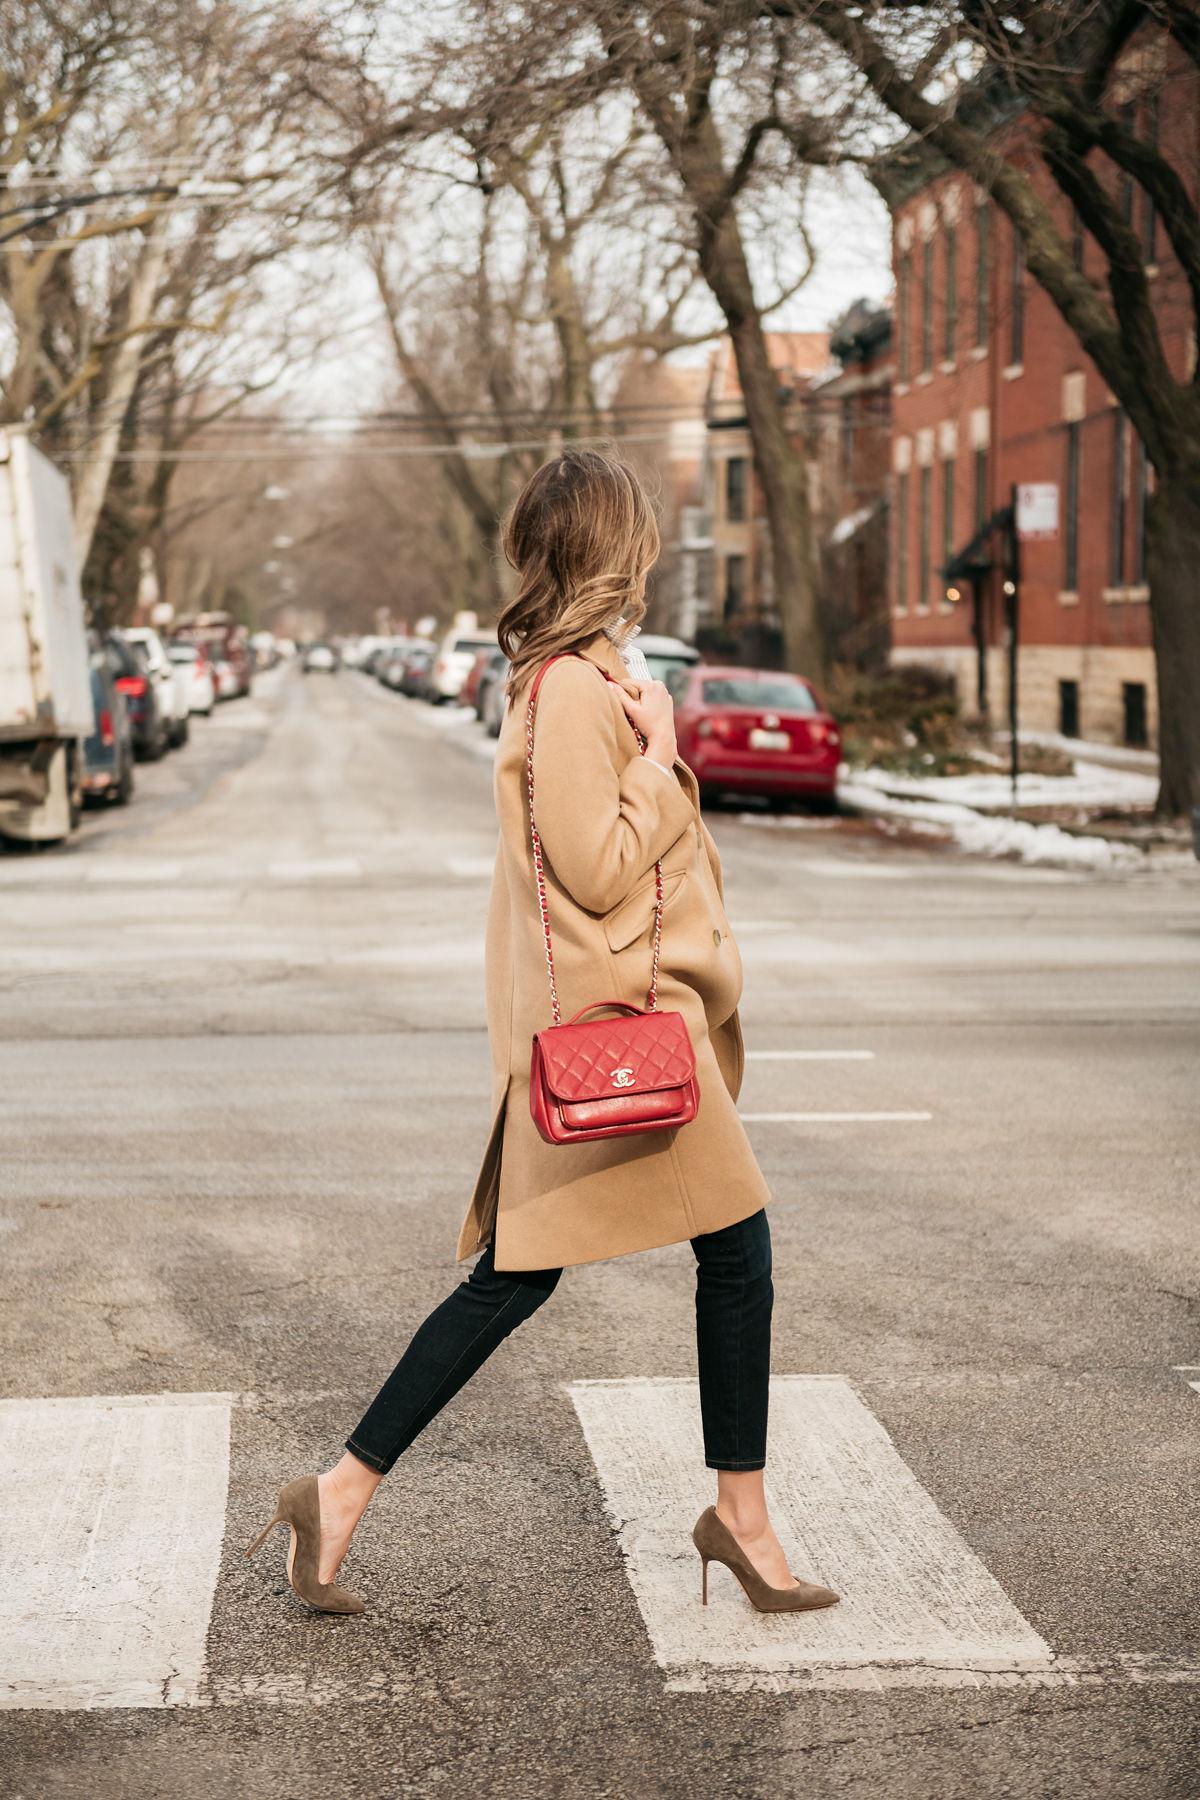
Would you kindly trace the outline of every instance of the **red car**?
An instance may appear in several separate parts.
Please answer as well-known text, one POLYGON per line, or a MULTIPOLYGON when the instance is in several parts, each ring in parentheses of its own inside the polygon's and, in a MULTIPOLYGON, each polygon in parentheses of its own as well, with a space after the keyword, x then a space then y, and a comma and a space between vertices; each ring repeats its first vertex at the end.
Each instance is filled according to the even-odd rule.
POLYGON ((771 797, 808 799, 824 811, 834 808, 841 743, 839 728, 808 681, 791 673, 735 667, 721 668, 701 664, 673 672, 668 683, 675 701, 675 722, 680 754, 696 774, 703 795, 720 790, 771 797))
POLYGON ((457 704, 466 707, 476 707, 477 703, 480 678, 488 663, 497 652, 495 645, 490 645, 479 650, 470 669, 467 673, 457 696, 457 704))

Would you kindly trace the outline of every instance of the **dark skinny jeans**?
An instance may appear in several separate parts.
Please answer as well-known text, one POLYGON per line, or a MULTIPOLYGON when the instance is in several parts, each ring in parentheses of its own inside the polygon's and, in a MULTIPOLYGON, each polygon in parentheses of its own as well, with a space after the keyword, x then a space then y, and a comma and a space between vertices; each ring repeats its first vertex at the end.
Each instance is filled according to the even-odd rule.
MULTIPOLYGON (((690 1240, 697 1262, 696 1315, 699 1385, 706 1463, 711 1469, 739 1471, 765 1467, 773 1293, 771 1243, 766 1213, 762 1210, 742 1222, 690 1240)), ((493 1246, 488 1246, 466 1279, 419 1327, 403 1356, 345 1445, 367 1466, 384 1473, 508 1335, 535 1312, 555 1289, 562 1270, 496 1271, 493 1246)))

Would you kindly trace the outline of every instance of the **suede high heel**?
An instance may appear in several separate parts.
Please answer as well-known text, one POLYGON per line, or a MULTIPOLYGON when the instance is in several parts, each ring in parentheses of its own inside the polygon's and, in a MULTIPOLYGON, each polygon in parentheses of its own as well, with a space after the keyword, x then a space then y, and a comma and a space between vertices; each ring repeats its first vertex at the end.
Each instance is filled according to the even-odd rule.
POLYGON ((711 1505, 700 1517, 693 1531, 693 1542, 702 1559, 702 1604, 707 1605, 708 1567, 711 1560, 723 1564, 735 1575, 752 1604, 761 1612, 783 1612, 818 1609, 838 1603, 840 1596, 832 1589, 802 1581, 789 1588, 773 1588, 757 1571, 711 1505))
POLYGON ((336 1584, 321 1582, 318 1577, 320 1542, 320 1509, 317 1476, 311 1475, 288 1482, 279 1492, 274 1515, 245 1553, 247 1559, 256 1551, 276 1525, 282 1523, 290 1527, 291 1536, 286 1568, 291 1588, 302 1601, 315 1610, 336 1614, 361 1614, 364 1610, 362 1600, 336 1584))

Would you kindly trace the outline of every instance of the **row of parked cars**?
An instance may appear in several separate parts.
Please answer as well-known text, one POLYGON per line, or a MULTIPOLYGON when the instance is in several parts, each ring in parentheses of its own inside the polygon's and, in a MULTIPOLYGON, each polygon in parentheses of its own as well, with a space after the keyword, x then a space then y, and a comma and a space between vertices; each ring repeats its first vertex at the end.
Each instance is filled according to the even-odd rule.
MULTIPOLYGON (((724 793, 782 800, 802 799, 817 810, 833 810, 842 751, 839 727, 810 682, 789 672, 703 663, 695 647, 675 638, 639 634, 637 642, 653 678, 664 681, 673 697, 679 753, 692 769, 706 798, 724 793)), ((454 702, 474 709, 489 736, 498 736, 504 716, 508 661, 492 636, 452 631, 440 643, 408 638, 365 640, 343 649, 343 656, 397 692, 436 703, 454 702)))
POLYGON ((95 727, 85 742, 81 786, 86 803, 124 805, 134 791, 134 766, 137 761, 153 761, 188 741, 192 714, 211 715, 217 702, 250 693, 254 659, 240 628, 204 625, 183 628, 188 634, 164 639, 156 629, 138 627, 89 633, 89 659, 95 727))

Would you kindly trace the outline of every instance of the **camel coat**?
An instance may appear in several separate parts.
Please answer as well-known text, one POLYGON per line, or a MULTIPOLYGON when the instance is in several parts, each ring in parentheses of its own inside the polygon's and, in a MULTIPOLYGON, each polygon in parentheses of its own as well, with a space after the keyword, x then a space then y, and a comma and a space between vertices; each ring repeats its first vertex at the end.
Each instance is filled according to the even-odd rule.
POLYGON ((683 1013, 695 1048, 700 1099, 697 1117, 680 1128, 574 1145, 549 1145, 536 1133, 528 1096, 532 1036, 553 1021, 528 817, 525 730, 527 685, 507 710, 498 745, 495 787, 500 839, 489 909, 486 952, 487 1015, 494 1074, 492 1131, 457 1248, 461 1260, 495 1240, 495 1265, 502 1270, 540 1269, 589 1262, 684 1240, 731 1225, 757 1212, 770 1197, 735 1109, 744 1063, 737 1009, 742 983, 740 959, 725 916, 718 851, 700 817, 696 779, 680 760, 671 774, 641 758, 633 729, 603 668, 636 693, 617 652, 601 633, 585 647, 586 658, 560 662, 544 677, 536 708, 534 778, 556 972, 563 1021, 590 1002, 620 1000, 645 1006, 650 981, 656 859, 662 859, 664 895, 659 1006, 683 1013))

